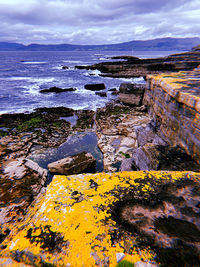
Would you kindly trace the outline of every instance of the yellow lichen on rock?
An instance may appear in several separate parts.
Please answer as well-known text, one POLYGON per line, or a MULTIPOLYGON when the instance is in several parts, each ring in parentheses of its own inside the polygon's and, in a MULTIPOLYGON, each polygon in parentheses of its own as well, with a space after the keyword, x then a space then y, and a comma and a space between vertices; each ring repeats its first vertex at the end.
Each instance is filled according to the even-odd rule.
MULTIPOLYGON (((55 176, 53 180, 49 185, 45 194, 41 196, 30 210, 23 222, 18 225, 5 240, 3 244, 6 248, 0 254, 5 257, 17 257, 19 261, 29 264, 34 264, 41 267, 43 263, 48 263, 58 266, 117 266, 116 253, 126 253, 129 261, 135 262, 146 259, 150 259, 154 256, 148 248, 144 251, 140 250, 139 255, 134 248, 135 236, 126 234, 117 238, 113 238, 114 234, 117 235, 119 227, 113 217, 111 211, 115 204, 124 197, 131 187, 136 197, 138 193, 148 199, 148 194, 154 190, 151 184, 151 178, 156 183, 171 181, 172 182, 187 176, 187 173, 177 172, 140 172, 125 172, 109 174, 104 173, 96 174, 89 174, 73 176, 55 176)), ((192 175, 196 178, 196 173, 192 175)))

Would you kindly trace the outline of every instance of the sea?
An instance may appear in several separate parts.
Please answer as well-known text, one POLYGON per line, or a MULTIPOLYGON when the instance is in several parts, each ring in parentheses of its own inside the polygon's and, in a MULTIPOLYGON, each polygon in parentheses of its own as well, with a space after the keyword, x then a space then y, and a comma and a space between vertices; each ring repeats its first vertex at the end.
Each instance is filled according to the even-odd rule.
POLYGON ((117 97, 112 95, 109 89, 115 88, 118 89, 121 83, 127 82, 134 83, 144 83, 144 78, 129 78, 131 79, 117 78, 101 77, 99 71, 95 70, 91 71, 85 70, 80 70, 75 68, 76 65, 88 65, 101 62, 112 61, 111 56, 130 55, 142 58, 150 58, 170 55, 173 51, 144 51, 140 52, 134 51, 41 51, 0 51, 0 114, 9 113, 30 112, 39 107, 54 107, 63 106, 77 110, 84 109, 95 110, 100 107, 102 107, 108 102, 117 97), (104 83, 106 87, 107 97, 98 96, 94 92, 84 89, 84 84, 94 84, 97 83, 104 83), (53 93, 41 94, 40 90, 49 88, 54 86, 64 88, 68 88, 72 87, 78 90, 71 92, 53 93), (63 66, 69 67, 63 70, 63 66))

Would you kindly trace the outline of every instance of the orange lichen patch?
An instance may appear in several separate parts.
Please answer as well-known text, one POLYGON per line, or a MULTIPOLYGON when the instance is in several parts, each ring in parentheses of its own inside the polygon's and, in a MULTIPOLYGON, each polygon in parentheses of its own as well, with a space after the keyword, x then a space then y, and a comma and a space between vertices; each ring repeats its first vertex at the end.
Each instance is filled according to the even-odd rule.
MULTIPOLYGON (((113 239, 113 234, 118 232, 119 227, 112 217, 111 211, 112 207, 128 193, 131 187, 135 195, 139 194, 148 199, 148 194, 154 190, 151 184, 151 179, 158 183, 170 181, 172 182, 191 175, 185 172, 148 172, 140 171, 138 172, 125 172, 109 174, 104 173, 79 175, 75 176, 56 176, 48 187, 46 193, 39 198, 35 205, 29 212, 22 223, 12 231, 9 237, 2 244, 7 247, 1 252, 2 256, 13 257, 17 254, 19 260, 28 264, 33 264, 37 266, 41 266, 45 263, 49 263, 59 266, 116 266, 117 263, 116 258, 116 253, 125 253, 129 261, 134 263, 143 259, 149 260, 153 258, 153 254, 149 249, 136 251, 133 247, 135 240, 134 235, 126 235, 113 239)), ((192 173, 192 180, 193 179, 199 179, 199 174, 192 173)))
POLYGON ((200 79, 200 72, 197 67, 197 69, 196 69, 192 71, 178 72, 174 72, 166 74, 166 73, 155 75, 149 75, 148 78, 154 80, 154 83, 160 84, 161 85, 163 90, 167 92, 170 96, 175 97, 177 101, 186 104, 186 105, 195 109, 200 112, 199 104, 200 98, 200 85, 199 87, 200 79))

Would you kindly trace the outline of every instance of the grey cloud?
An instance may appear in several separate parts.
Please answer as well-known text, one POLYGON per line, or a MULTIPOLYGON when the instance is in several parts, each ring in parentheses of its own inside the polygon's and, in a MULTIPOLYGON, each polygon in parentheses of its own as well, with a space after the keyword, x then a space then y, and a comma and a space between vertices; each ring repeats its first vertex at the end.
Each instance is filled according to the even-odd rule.
POLYGON ((199 19, 200 5, 199 0, 193 0, 189 2, 185 0, 159 0, 102 0, 100 1, 92 0, 5 0, 0 0, 0 19, 1 23, 0 32, 1 40, 19 41, 28 43, 32 42, 47 43, 69 43, 86 44, 113 43, 133 40, 134 39, 145 39, 168 36, 195 36, 199 35, 199 19))

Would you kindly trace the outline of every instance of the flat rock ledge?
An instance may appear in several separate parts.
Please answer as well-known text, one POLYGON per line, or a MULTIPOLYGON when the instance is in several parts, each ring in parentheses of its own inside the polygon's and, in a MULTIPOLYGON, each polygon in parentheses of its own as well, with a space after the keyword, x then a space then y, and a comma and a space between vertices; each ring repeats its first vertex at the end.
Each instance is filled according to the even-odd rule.
POLYGON ((125 261, 140 266, 200 266, 200 215, 200 173, 188 172, 173 172, 139 171, 137 172, 129 172, 90 174, 71 176, 54 176, 53 181, 48 186, 46 192, 40 195, 23 220, 11 228, 11 232, 2 242, 0 255, 3 259, 10 258, 15 261, 33 266, 81 266, 99 266, 112 267, 117 266, 117 260, 122 263, 125 261))

